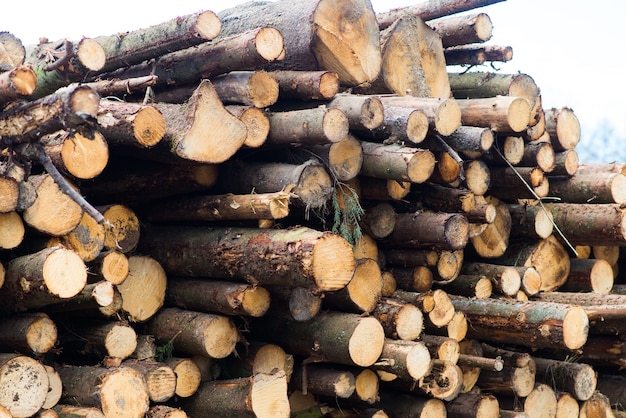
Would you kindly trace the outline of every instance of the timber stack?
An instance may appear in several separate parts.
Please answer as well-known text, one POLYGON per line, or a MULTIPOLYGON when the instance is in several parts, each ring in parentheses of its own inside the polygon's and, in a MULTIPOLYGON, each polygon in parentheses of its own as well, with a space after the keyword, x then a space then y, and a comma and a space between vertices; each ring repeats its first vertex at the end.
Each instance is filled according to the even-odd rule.
POLYGON ((620 282, 619 268, 626 241, 626 164, 579 163, 575 148, 580 139, 580 123, 571 108, 543 109, 539 87, 530 75, 481 72, 481 64, 512 59, 512 47, 487 45, 492 30, 491 19, 477 9, 503 0, 431 1, 392 11, 374 11, 369 0, 281 0, 273 2, 253 2, 220 12, 204 11, 122 34, 26 46, 12 33, 0 33, 0 135, 1 141, 0 212, 0 417, 248 417, 623 417, 626 314, 626 283, 620 282))

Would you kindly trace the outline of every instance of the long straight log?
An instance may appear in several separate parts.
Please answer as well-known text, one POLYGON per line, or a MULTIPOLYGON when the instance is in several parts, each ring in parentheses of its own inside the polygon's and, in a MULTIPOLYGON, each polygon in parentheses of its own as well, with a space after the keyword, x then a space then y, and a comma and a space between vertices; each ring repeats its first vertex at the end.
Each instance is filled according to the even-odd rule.
POLYGON ((454 97, 461 99, 466 98, 486 98, 498 96, 510 96, 526 98, 533 108, 539 96, 539 89, 536 83, 532 77, 526 74, 505 74, 478 72, 467 72, 465 73, 450 73, 448 74, 452 91, 454 97))
POLYGON ((339 78, 337 74, 331 71, 316 71, 276 70, 268 73, 278 82, 279 88, 279 97, 282 99, 296 99, 305 101, 314 100, 330 100, 339 92, 339 78))
POLYGON ((574 245, 623 245, 626 241, 626 219, 623 208, 618 204, 568 203, 549 203, 544 205, 553 215, 555 224, 560 228, 568 242, 574 245))
POLYGON ((338 94, 330 101, 327 106, 332 108, 336 108, 344 112, 348 119, 350 130, 367 131, 380 127, 384 120, 384 108, 379 98, 375 96, 366 95, 344 94, 338 94))
POLYGON ((232 72, 215 77, 211 79, 219 97, 226 104, 239 104, 253 106, 259 108, 265 108, 275 104, 279 96, 279 89, 278 82, 271 75, 264 71, 232 71, 232 72))
POLYGON ((362 175, 379 178, 390 179, 401 181, 409 181, 415 183, 423 183, 428 179, 434 170, 435 162, 434 156, 430 151, 416 148, 403 147, 397 144, 392 144, 386 145, 366 142, 362 141, 363 153, 363 163, 361 171, 362 175))
POLYGON ((378 303, 372 314, 375 317, 380 321, 384 329, 387 338, 394 338, 402 340, 415 340, 419 337, 423 330, 423 313, 415 305, 390 298, 382 298, 378 303))
POLYGON ((429 374, 431 367, 431 357, 427 347, 422 341, 405 341, 401 340, 385 339, 385 343, 380 357, 376 363, 370 367, 375 370, 381 370, 388 373, 392 373, 402 379, 409 379, 418 380, 429 374))
POLYGON ((596 204, 607 203, 614 203, 621 204, 626 202, 626 176, 620 173, 609 173, 579 174, 577 173, 572 176, 562 180, 553 178, 550 182, 550 194, 561 198, 561 202, 570 203, 592 203, 596 204))
POLYGON ((488 127, 497 132, 520 132, 524 130, 530 122, 531 111, 532 107, 529 102, 524 98, 511 96, 496 96, 498 97, 470 99, 456 99, 461 109, 461 116, 464 124, 471 126, 488 127))
POLYGON ((328 366, 316 364, 307 364, 297 367, 293 376, 293 386, 304 393, 312 393, 321 396, 327 396, 335 398, 348 398, 353 395, 355 388, 355 377, 353 373, 349 371, 336 369, 328 366))
POLYGON ((429 132, 434 133, 438 133, 446 137, 454 133, 461 125, 461 110, 456 100, 447 98, 416 97, 408 95, 403 96, 391 95, 385 95, 378 97, 385 107, 390 106, 406 107, 421 110, 425 113, 429 121, 429 132))
POLYGON ((312 145, 334 143, 342 140, 348 135, 349 123, 347 116, 340 109, 332 108, 328 109, 320 107, 319 108, 279 112, 272 112, 269 114, 270 126, 270 131, 266 142, 273 145, 299 144, 297 145, 312 145))

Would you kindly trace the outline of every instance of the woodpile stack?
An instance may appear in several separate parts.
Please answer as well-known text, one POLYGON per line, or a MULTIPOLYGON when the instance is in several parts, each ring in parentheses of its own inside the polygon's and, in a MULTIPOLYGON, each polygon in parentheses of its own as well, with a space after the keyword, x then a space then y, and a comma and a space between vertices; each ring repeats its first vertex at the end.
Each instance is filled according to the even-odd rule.
POLYGON ((626 314, 626 286, 619 281, 620 256, 626 244, 626 164, 579 164, 575 149, 581 128, 571 108, 543 109, 539 88, 530 75, 457 70, 452 66, 511 60, 512 48, 488 45, 492 27, 489 15, 473 10, 502 0, 427 1, 408 8, 376 13, 368 0, 285 0, 249 3, 217 14, 205 11, 127 33, 25 46, 13 34, 0 33, 0 137, 2 146, 0 188, 0 417, 248 417, 598 417, 623 416, 626 314))

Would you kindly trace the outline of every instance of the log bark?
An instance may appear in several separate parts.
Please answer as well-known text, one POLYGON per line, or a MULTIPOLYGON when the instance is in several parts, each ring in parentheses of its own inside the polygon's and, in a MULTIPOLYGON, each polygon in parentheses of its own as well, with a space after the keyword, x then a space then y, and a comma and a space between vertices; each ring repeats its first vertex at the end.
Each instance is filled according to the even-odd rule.
POLYGON ((503 255, 509 247, 509 241, 511 233, 511 216, 507 206, 502 202, 496 199, 490 199, 491 203, 495 205, 496 209, 496 219, 486 227, 484 231, 471 239, 472 247, 480 257, 492 259, 503 255))
POLYGON ((532 77, 526 74, 506 74, 478 72, 467 72, 465 73, 449 73, 449 78, 453 96, 460 99, 469 98, 491 98, 497 96, 509 96, 526 98, 529 102, 532 109, 539 98, 539 89, 536 83, 532 77))
POLYGON ((6 409, 11 417, 28 417, 32 416, 39 411, 45 402, 49 387, 49 379, 44 365, 36 359, 23 355, 12 353, 2 353, 0 356, 0 372, 2 376, 0 383, 0 406, 6 409))
POLYGON ((234 349, 238 336, 235 326, 231 319, 223 315, 201 313, 177 308, 166 308, 160 310, 148 323, 149 332, 154 335, 158 344, 172 344, 177 352, 195 355, 208 356, 212 358, 223 358, 229 355, 234 349))
POLYGON ((359 194, 363 199, 374 200, 399 200, 406 196, 410 192, 411 182, 383 179, 379 179, 372 177, 361 176, 357 177, 359 185, 359 194))
POLYGON ((23 64, 26 56, 26 51, 20 39, 10 32, 2 32, 0 35, 0 44, 2 47, 2 52, 0 55, 0 71, 5 72, 23 64))
POLYGON ((292 380, 294 388, 301 391, 305 394, 310 393, 320 396, 328 396, 334 398, 348 398, 353 395, 356 386, 354 374, 349 371, 336 369, 327 365, 313 364, 305 364, 296 368, 292 380))
POLYGON ((384 95, 379 97, 385 107, 390 106, 406 107, 423 111, 429 119, 429 133, 438 133, 446 137, 452 135, 461 125, 461 110, 456 100, 447 98, 416 97, 408 95, 403 96, 391 95, 384 95))
MULTIPOLYGON (((490 150, 494 142, 494 134, 490 129, 471 126, 459 126, 452 133, 441 139, 456 152, 462 154, 468 159, 475 159, 479 158, 490 150)), ((442 146, 441 141, 431 136, 423 140, 423 145, 432 150, 446 151, 448 147, 442 146)))
POLYGON ((62 401, 71 404, 101 408, 105 416, 143 417, 149 408, 149 398, 146 384, 141 374, 133 369, 126 367, 116 367, 108 369, 103 367, 93 366, 65 366, 57 368, 63 382, 64 394, 62 401))
POLYGON ((286 70, 281 71, 280 70, 268 72, 278 82, 279 88, 279 97, 282 99, 295 99, 304 101, 317 100, 331 100, 339 91, 340 84, 338 75, 331 71, 308 71, 286 70))
POLYGON ((575 245, 623 245, 626 240, 626 220, 623 210, 619 204, 567 203, 549 203, 544 205, 553 215, 555 223, 563 233, 569 243, 575 245))
POLYGON ((466 418, 474 417, 478 418, 487 417, 494 417, 499 416, 499 404, 497 398, 491 394, 478 394, 462 393, 445 406, 448 414, 448 415, 461 418, 468 417, 466 418))
POLYGON ((145 379, 148 391, 150 401, 155 402, 165 402, 172 398, 175 394, 177 379, 176 375, 173 369, 162 362, 144 361, 130 359, 123 362, 123 366, 132 368, 139 372, 145 379))
POLYGON ((379 32, 371 3, 359 0, 346 1, 339 4, 324 0, 312 2, 301 1, 295 4, 265 3, 249 4, 224 10, 218 14, 222 22, 222 36, 226 36, 263 25, 269 25, 278 29, 285 39, 285 50, 288 51, 284 60, 272 66, 272 69, 311 70, 328 70, 337 73, 342 84, 349 85, 357 85, 373 81, 380 71, 381 59, 379 40, 379 32))
POLYGON ((559 289, 566 292, 591 292, 603 294, 607 294, 611 291, 614 281, 612 266, 606 260, 598 259, 578 259, 572 258, 570 262, 570 273, 565 283, 559 289))
POLYGON ((424 323, 423 313, 415 305, 386 297, 381 299, 376 306, 372 313, 375 318, 379 320, 385 332, 386 337, 389 338, 409 341, 418 339, 423 330, 423 321, 424 323))
POLYGON ((154 75, 147 75, 147 76, 125 79, 107 79, 86 83, 85 84, 93 89, 102 97, 126 94, 130 92, 145 91, 147 88, 155 85, 158 77, 154 75))
POLYGON ((101 100, 99 106, 97 119, 99 128, 109 144, 120 146, 131 146, 141 148, 149 148, 159 143, 166 133, 166 120, 158 108, 152 105, 147 105, 136 103, 122 102, 111 100, 101 100))
POLYGON ((444 327, 452 321, 455 313, 455 309, 448 294, 440 288, 432 291, 420 293, 416 292, 398 291, 394 292, 393 297, 405 302, 416 305, 425 314, 425 318, 429 321, 425 324, 439 328, 444 327))
POLYGON ((383 105, 378 97, 374 96, 350 94, 338 94, 326 105, 331 108, 336 108, 344 112, 348 119, 350 130, 367 131, 380 127, 384 120, 384 115, 385 111, 383 105))
POLYGON ((1 73, 0 76, 0 104, 4 104, 32 94, 36 88, 37 80, 35 72, 29 67, 21 65, 1 73))
POLYGON ((487 62, 507 62, 513 59, 513 49, 509 46, 485 45, 478 44, 474 45, 470 44, 450 47, 444 49, 444 56, 448 65, 481 65, 487 62))
POLYGON ((308 288, 298 287, 288 287, 278 285, 274 286, 267 286, 270 293, 271 302, 268 314, 284 317, 298 321, 306 321, 312 318, 320 312, 324 295, 308 288))
POLYGON ((267 139, 267 143, 275 146, 291 144, 308 145, 326 144, 333 143, 343 140, 348 134, 348 118, 340 109, 332 108, 328 109, 317 107, 319 108, 288 111, 282 112, 272 112, 269 114, 270 126, 270 131, 267 139))
POLYGON ((562 202, 569 203, 592 203, 596 204, 607 203, 614 203, 621 204, 626 202, 626 176, 620 173, 576 174, 563 180, 555 179, 551 179, 550 184, 550 194, 556 196, 560 196, 562 202))
POLYGON ((264 71, 232 71, 232 72, 213 77, 211 81, 220 99, 226 104, 235 104, 248 105, 260 108, 266 108, 276 103, 279 96, 279 87, 278 83, 271 75, 264 71))
POLYGON ((428 25, 434 29, 436 33, 440 36, 444 47, 474 43, 480 43, 488 41, 491 38, 493 26, 491 20, 487 14, 483 13, 475 13, 461 16, 453 16, 442 19, 429 22, 428 25))
POLYGON ((269 308, 271 296, 267 289, 259 286, 206 279, 192 279, 170 278, 166 292, 166 303, 184 309, 202 312, 212 312, 232 316, 240 315, 256 317, 263 316, 269 308))
POLYGON ((126 322, 116 321, 86 320, 84 321, 68 323, 63 321, 64 327, 60 333, 59 338, 61 345, 69 351, 80 353, 92 359, 96 359, 101 360, 107 356, 122 360, 128 357, 135 351, 137 344, 137 335, 133 328, 126 322))
POLYGON ((135 250, 138 244, 140 236, 140 227, 139 220, 135 212, 130 206, 123 204, 112 204, 98 207, 107 223, 105 230, 104 245, 102 249, 112 251, 119 251, 124 254, 130 253, 135 250))
POLYGON ((497 96, 499 97, 470 99, 456 99, 461 109, 461 116, 464 124, 471 126, 487 127, 498 133, 520 132, 527 128, 530 121, 530 113, 532 107, 528 101, 524 98, 512 96, 497 96))
POLYGON ((421 212, 398 214, 393 232, 383 240, 384 244, 391 247, 408 248, 456 250, 462 249, 467 245, 469 234, 469 223, 465 215, 456 213, 443 213, 424 211, 421 212))
POLYGON ((468 274, 476 275, 481 274, 488 278, 496 291, 504 295, 513 296, 517 294, 521 286, 521 277, 519 273, 515 268, 508 266, 504 266, 487 263, 468 262, 463 265, 462 271, 468 274))
POLYGON ((425 266, 418 266, 409 268, 395 267, 391 267, 389 270, 394 278, 396 286, 399 289, 415 292, 427 292, 432 290, 433 282, 433 274, 430 268, 425 266))
POLYGON ((267 114, 261 109, 251 106, 228 105, 226 108, 230 113, 238 117, 245 125, 247 129, 247 134, 243 146, 249 148, 257 148, 263 145, 266 141, 269 134, 270 124, 267 114))
POLYGON ((586 401, 593 395, 596 390, 597 378, 596 373, 592 366, 584 363, 555 360, 538 357, 534 359, 537 367, 537 376, 539 380, 547 384, 552 385, 557 390, 569 393, 575 397, 578 401, 586 401))
POLYGON ((143 322, 148 320, 157 313, 164 303, 167 280, 166 274, 160 262, 149 256, 137 255, 129 256, 129 272, 127 278, 120 284, 116 286, 122 297, 122 310, 128 314, 130 320, 136 322, 143 322))
POLYGON ((0 350, 7 352, 15 351, 37 355, 44 354, 50 351, 56 343, 57 337, 57 329, 56 325, 48 315, 42 312, 34 312, 15 315, 4 317, 0 323, 0 350))
POLYGON ((522 237, 538 239, 545 239, 552 235, 554 229, 552 213, 546 210, 539 204, 507 204, 511 218, 511 235, 518 237, 522 237))
POLYGON ((216 228, 212 230, 191 227, 185 228, 154 227, 143 239, 145 249, 161 262, 170 274, 247 280, 264 285, 278 284, 283 285, 309 287, 323 291, 339 290, 347 285, 354 271, 355 263, 352 248, 346 240, 337 235, 304 227, 285 230, 262 230, 251 228, 216 228), (274 256, 268 260, 266 255, 270 251, 274 256), (175 249, 176 256, 169 249, 175 249), (202 257, 196 257, 202 252, 202 257))

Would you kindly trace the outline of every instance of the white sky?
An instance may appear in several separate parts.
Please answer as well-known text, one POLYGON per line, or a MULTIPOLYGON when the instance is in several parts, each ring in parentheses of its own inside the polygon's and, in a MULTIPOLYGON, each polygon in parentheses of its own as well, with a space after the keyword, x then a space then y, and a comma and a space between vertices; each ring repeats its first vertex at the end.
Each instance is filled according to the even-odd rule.
MULTIPOLYGON (((572 108, 583 126, 583 140, 604 120, 608 120, 622 137, 626 137, 626 84, 621 77, 626 71, 626 54, 624 50, 626 43, 626 2, 618 0, 605 0, 594 2, 575 0, 508 0, 478 10, 489 14, 494 26, 494 36, 488 43, 512 46, 514 54, 513 61, 499 66, 499 71, 509 73, 523 72, 533 77, 541 89, 545 108, 567 106, 572 108)), ((44 36, 50 39, 92 37, 133 30, 160 23, 180 15, 206 10, 219 11, 245 0, 177 0, 165 2, 155 2, 108 0, 97 5, 74 0, 33 0, 24 7, 4 7, 0 15, 0 31, 8 31, 20 38, 25 45, 37 43, 39 38, 44 36)), ((422 0, 371 0, 375 11, 385 11, 392 8, 418 3, 422 0)))

